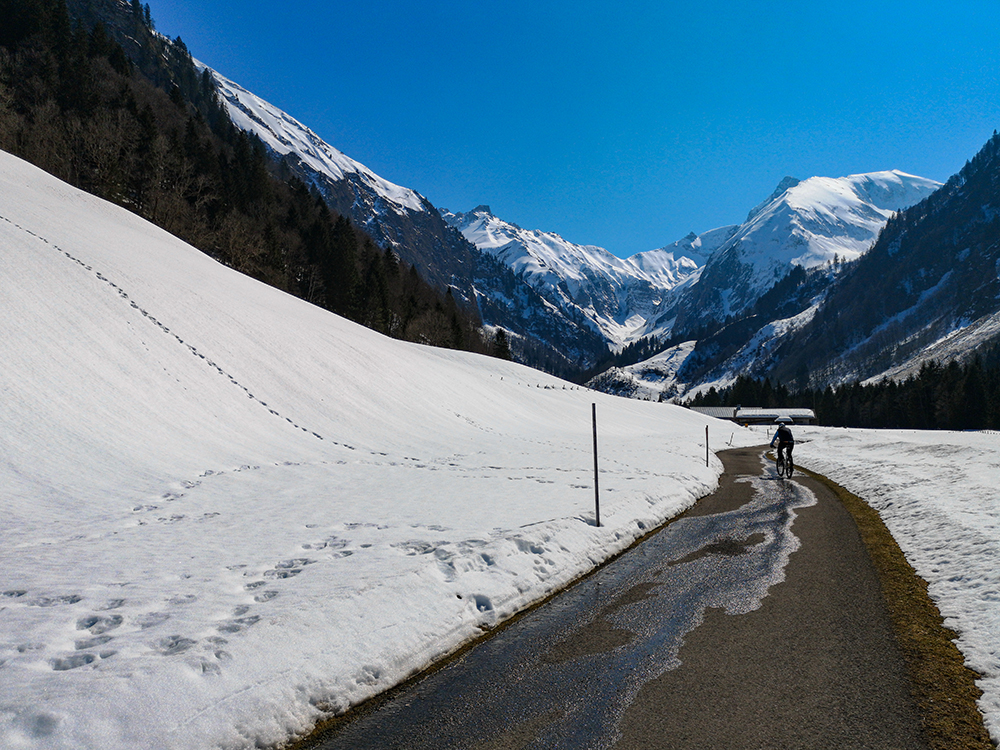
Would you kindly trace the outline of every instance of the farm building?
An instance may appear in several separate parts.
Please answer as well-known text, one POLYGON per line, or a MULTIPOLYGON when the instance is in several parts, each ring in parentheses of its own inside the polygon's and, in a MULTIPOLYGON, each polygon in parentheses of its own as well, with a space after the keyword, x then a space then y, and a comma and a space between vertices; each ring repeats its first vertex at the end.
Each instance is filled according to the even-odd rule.
POLYGON ((817 424, 814 410, 802 408, 769 408, 736 406, 738 407, 689 407, 693 411, 711 417, 729 420, 741 425, 750 425, 773 424, 781 417, 787 417, 795 424, 817 424))

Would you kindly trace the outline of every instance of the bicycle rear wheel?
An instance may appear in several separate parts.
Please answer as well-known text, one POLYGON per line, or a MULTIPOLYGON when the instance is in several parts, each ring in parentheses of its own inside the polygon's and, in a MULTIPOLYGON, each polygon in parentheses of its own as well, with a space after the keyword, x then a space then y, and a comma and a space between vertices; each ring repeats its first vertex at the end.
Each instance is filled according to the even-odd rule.
POLYGON ((785 472, 785 458, 780 450, 776 459, 776 468, 777 474, 780 478, 784 476, 785 472))

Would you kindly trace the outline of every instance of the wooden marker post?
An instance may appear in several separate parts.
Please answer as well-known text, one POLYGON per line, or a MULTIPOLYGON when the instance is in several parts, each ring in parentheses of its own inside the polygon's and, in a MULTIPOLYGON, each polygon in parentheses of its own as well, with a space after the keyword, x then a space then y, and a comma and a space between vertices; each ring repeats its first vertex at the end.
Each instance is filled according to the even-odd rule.
POLYGON ((593 438, 594 456, 594 468, 595 500, 596 524, 600 528, 599 486, 598 463, 597 421, 596 418, 596 403, 592 403, 593 438))

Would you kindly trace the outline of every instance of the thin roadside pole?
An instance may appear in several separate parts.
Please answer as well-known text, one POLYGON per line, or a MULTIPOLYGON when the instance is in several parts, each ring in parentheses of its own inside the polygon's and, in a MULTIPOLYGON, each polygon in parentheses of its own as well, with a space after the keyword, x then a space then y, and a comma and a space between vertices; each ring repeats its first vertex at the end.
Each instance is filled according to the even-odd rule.
POLYGON ((705 437, 706 444, 706 467, 709 467, 709 428, 707 424, 705 428, 705 432, 706 438, 705 437))
POLYGON ((596 526, 601 527, 600 516, 599 491, 598 458, 597 420, 596 417, 596 403, 592 403, 593 440, 594 454, 594 474, 595 496, 596 522, 596 526))

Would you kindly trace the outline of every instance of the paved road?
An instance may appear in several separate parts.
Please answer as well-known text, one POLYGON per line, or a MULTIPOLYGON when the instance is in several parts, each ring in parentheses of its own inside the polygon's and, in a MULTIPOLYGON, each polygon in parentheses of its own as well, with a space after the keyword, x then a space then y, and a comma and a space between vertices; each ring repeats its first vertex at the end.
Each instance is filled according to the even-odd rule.
POLYGON ((522 748, 728 748, 840 748, 926 749, 910 697, 902 660, 893 642, 876 578, 851 517, 824 487, 807 479, 779 480, 760 462, 761 448, 720 453, 727 470, 719 489, 661 532, 441 670, 403 690, 310 746, 331 750, 335 748, 512 750, 522 748))

